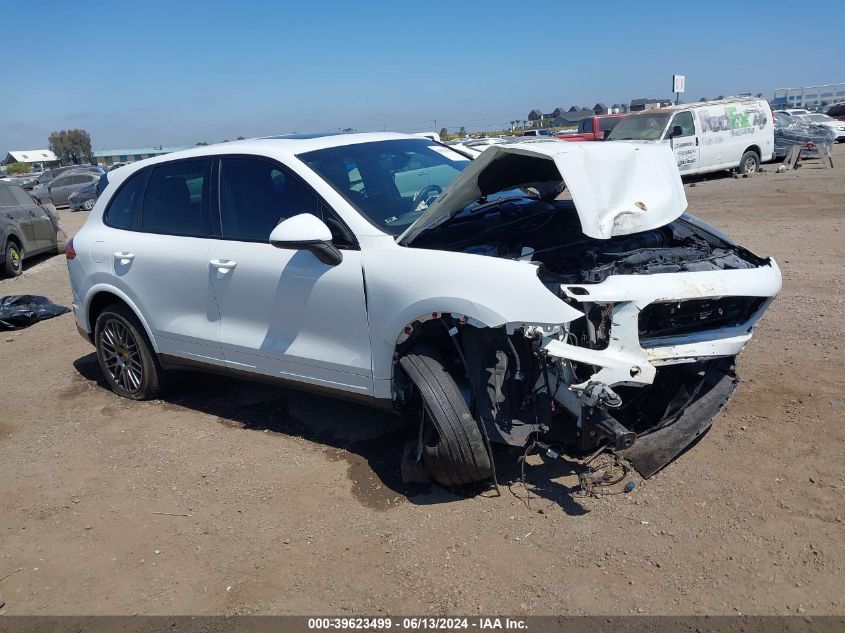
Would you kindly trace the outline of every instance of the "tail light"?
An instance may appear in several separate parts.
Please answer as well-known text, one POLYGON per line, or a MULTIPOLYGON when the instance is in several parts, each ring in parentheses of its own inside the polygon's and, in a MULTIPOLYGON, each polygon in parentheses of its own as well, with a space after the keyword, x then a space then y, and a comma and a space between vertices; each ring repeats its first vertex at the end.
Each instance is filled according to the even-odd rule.
POLYGON ((74 248, 73 243, 73 239, 71 238, 67 240, 66 245, 65 255, 67 260, 72 260, 76 258, 77 254, 74 248))

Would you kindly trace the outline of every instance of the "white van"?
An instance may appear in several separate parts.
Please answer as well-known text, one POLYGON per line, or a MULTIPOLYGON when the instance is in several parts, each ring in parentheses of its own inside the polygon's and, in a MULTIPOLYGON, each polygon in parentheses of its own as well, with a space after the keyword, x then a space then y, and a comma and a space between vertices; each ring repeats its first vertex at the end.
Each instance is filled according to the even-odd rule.
POLYGON ((756 171, 761 163, 772 159, 774 147, 774 128, 771 110, 766 100, 754 98, 733 98, 721 100, 671 106, 634 113, 621 120, 606 139, 670 144, 674 152, 681 175, 695 174, 736 168, 740 173, 756 171))

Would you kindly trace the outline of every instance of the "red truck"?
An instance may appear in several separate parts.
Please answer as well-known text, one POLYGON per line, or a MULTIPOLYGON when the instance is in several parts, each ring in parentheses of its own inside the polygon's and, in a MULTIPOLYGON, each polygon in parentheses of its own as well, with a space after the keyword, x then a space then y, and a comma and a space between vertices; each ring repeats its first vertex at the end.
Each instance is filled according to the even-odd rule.
POLYGON ((579 122, 578 130, 576 132, 555 134, 555 138, 566 141, 592 141, 603 140, 626 114, 614 114, 610 115, 602 115, 585 118, 579 122))

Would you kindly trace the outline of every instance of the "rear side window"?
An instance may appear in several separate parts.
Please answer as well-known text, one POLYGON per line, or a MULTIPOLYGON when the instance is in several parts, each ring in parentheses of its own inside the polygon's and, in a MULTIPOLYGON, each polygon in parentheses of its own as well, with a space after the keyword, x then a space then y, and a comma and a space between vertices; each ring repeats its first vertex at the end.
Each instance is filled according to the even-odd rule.
POLYGON ((12 207, 19 206, 9 187, 0 182, 0 208, 7 207, 12 207))
POLYGON ((177 235, 202 237, 210 235, 209 195, 211 159, 201 159, 164 164, 153 169, 145 192, 142 206, 141 223, 142 230, 150 232, 177 235))
POLYGON ((614 129, 619 122, 621 118, 607 118, 599 121, 599 126, 600 130, 607 134, 614 129))
POLYGON ((143 187, 147 172, 142 171, 133 175, 121 186, 116 195, 112 198, 106 211, 104 219, 106 224, 114 228, 125 229, 132 229, 137 227, 137 219, 143 187))
POLYGON ((17 202, 19 204, 25 206, 32 205, 36 204, 30 196, 20 186, 14 185, 9 187, 10 192, 17 202))

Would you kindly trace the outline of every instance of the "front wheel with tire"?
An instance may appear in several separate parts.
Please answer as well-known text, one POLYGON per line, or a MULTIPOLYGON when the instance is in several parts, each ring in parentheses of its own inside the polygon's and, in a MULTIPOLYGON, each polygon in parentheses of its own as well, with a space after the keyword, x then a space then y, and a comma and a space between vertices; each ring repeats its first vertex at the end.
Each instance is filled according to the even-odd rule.
POLYGON ((421 457, 427 470, 433 479, 444 486, 458 488, 486 480, 492 475, 491 462, 478 424, 470 412, 463 395, 436 352, 426 348, 417 348, 400 359, 400 364, 415 386, 418 397, 414 409, 419 418, 420 427, 419 440, 421 457))
POLYGON ((760 164, 760 157, 755 151, 749 150, 742 155, 738 169, 739 173, 742 174, 752 173, 758 171, 760 164))
POLYGON ((87 211, 88 211, 92 210, 95 205, 96 201, 96 200, 92 199, 88 199, 83 202, 82 206, 82 210, 87 211))
POLYGON ((111 305, 103 310, 97 318, 95 328, 95 342, 98 361, 110 387, 116 394, 129 399, 138 400, 155 399, 161 391, 162 371, 155 357, 153 349, 139 321, 129 309, 121 305, 111 305))
POLYGON ((22 271, 23 253, 21 247, 15 242, 10 240, 6 245, 5 252, 5 258, 3 266, 3 271, 6 276, 13 277, 21 275, 22 271))

